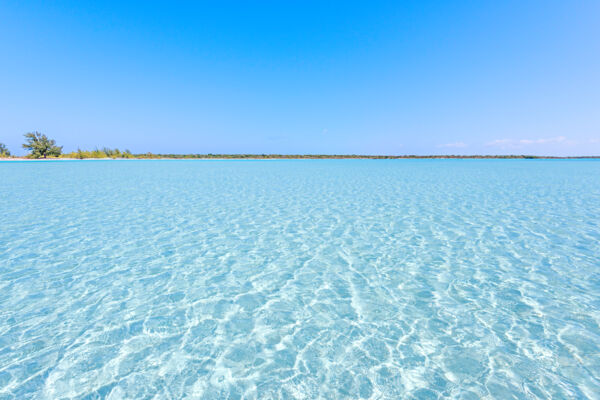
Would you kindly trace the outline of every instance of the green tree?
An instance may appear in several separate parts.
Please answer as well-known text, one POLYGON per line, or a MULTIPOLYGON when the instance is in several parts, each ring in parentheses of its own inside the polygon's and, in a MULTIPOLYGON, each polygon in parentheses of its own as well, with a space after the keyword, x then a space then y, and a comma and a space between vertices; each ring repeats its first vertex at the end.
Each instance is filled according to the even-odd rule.
POLYGON ((9 150, 7 148, 3 143, 0 143, 0 157, 9 157, 11 154, 9 150))
POLYGON ((56 146, 55 140, 48 139, 47 136, 40 133, 36 131, 36 132, 25 133, 26 142, 22 147, 31 151, 30 156, 33 158, 45 158, 49 156, 59 157, 62 151, 62 146, 56 146))

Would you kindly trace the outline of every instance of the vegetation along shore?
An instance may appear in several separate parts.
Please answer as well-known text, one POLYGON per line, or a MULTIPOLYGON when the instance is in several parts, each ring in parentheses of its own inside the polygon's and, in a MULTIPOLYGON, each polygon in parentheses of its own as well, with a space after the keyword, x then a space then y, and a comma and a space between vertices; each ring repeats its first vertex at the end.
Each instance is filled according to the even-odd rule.
POLYGON ((66 153, 62 153, 62 146, 57 146, 55 140, 50 139, 45 135, 38 132, 31 132, 24 135, 26 140, 22 147, 29 150, 29 154, 23 157, 12 156, 9 150, 4 144, 0 142, 0 159, 7 160, 54 160, 61 159, 66 160, 89 159, 581 159, 600 158, 600 156, 570 156, 566 157, 526 155, 377 155, 333 154, 210 154, 175 154, 133 153, 128 150, 111 149, 106 147, 92 150, 79 150, 66 153))

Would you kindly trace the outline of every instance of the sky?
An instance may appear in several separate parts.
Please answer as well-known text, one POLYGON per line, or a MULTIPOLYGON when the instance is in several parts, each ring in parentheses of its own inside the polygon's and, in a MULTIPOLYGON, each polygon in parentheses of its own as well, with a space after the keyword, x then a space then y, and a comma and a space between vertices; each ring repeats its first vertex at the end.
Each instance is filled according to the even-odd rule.
POLYGON ((108 147, 158 153, 396 154, 489 154, 600 155, 600 1, 584 1, 350 1, 219 1, 201 2, 53 1, 1 0, 0 5, 0 140, 15 154, 22 154, 23 133, 40 130, 68 150, 108 147))

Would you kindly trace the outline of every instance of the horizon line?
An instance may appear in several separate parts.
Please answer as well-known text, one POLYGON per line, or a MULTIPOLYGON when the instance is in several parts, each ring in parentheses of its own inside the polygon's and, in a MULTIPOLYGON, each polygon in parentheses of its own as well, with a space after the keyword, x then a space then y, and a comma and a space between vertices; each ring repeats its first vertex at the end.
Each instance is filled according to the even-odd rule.
POLYGON ((441 154, 419 155, 410 154, 400 155, 345 154, 288 154, 266 153, 257 154, 247 153, 154 153, 150 152, 142 153, 130 153, 129 157, 108 156, 100 157, 70 157, 73 153, 66 153, 58 157, 36 158, 25 156, 17 156, 1 157, 0 160, 4 161, 35 160, 47 161, 58 160, 108 160, 147 159, 595 159, 600 158, 600 155, 586 156, 563 156, 541 155, 518 154, 496 155, 445 155, 441 154))

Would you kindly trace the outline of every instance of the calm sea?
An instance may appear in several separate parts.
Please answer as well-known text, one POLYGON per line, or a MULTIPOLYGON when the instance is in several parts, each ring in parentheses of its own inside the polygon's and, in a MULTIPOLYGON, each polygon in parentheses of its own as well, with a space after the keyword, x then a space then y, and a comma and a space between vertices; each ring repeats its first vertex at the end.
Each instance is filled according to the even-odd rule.
POLYGON ((281 399, 408 398, 600 398, 600 160, 388 160, 136 161, 0 162, 0 399, 122 398, 281 399))

